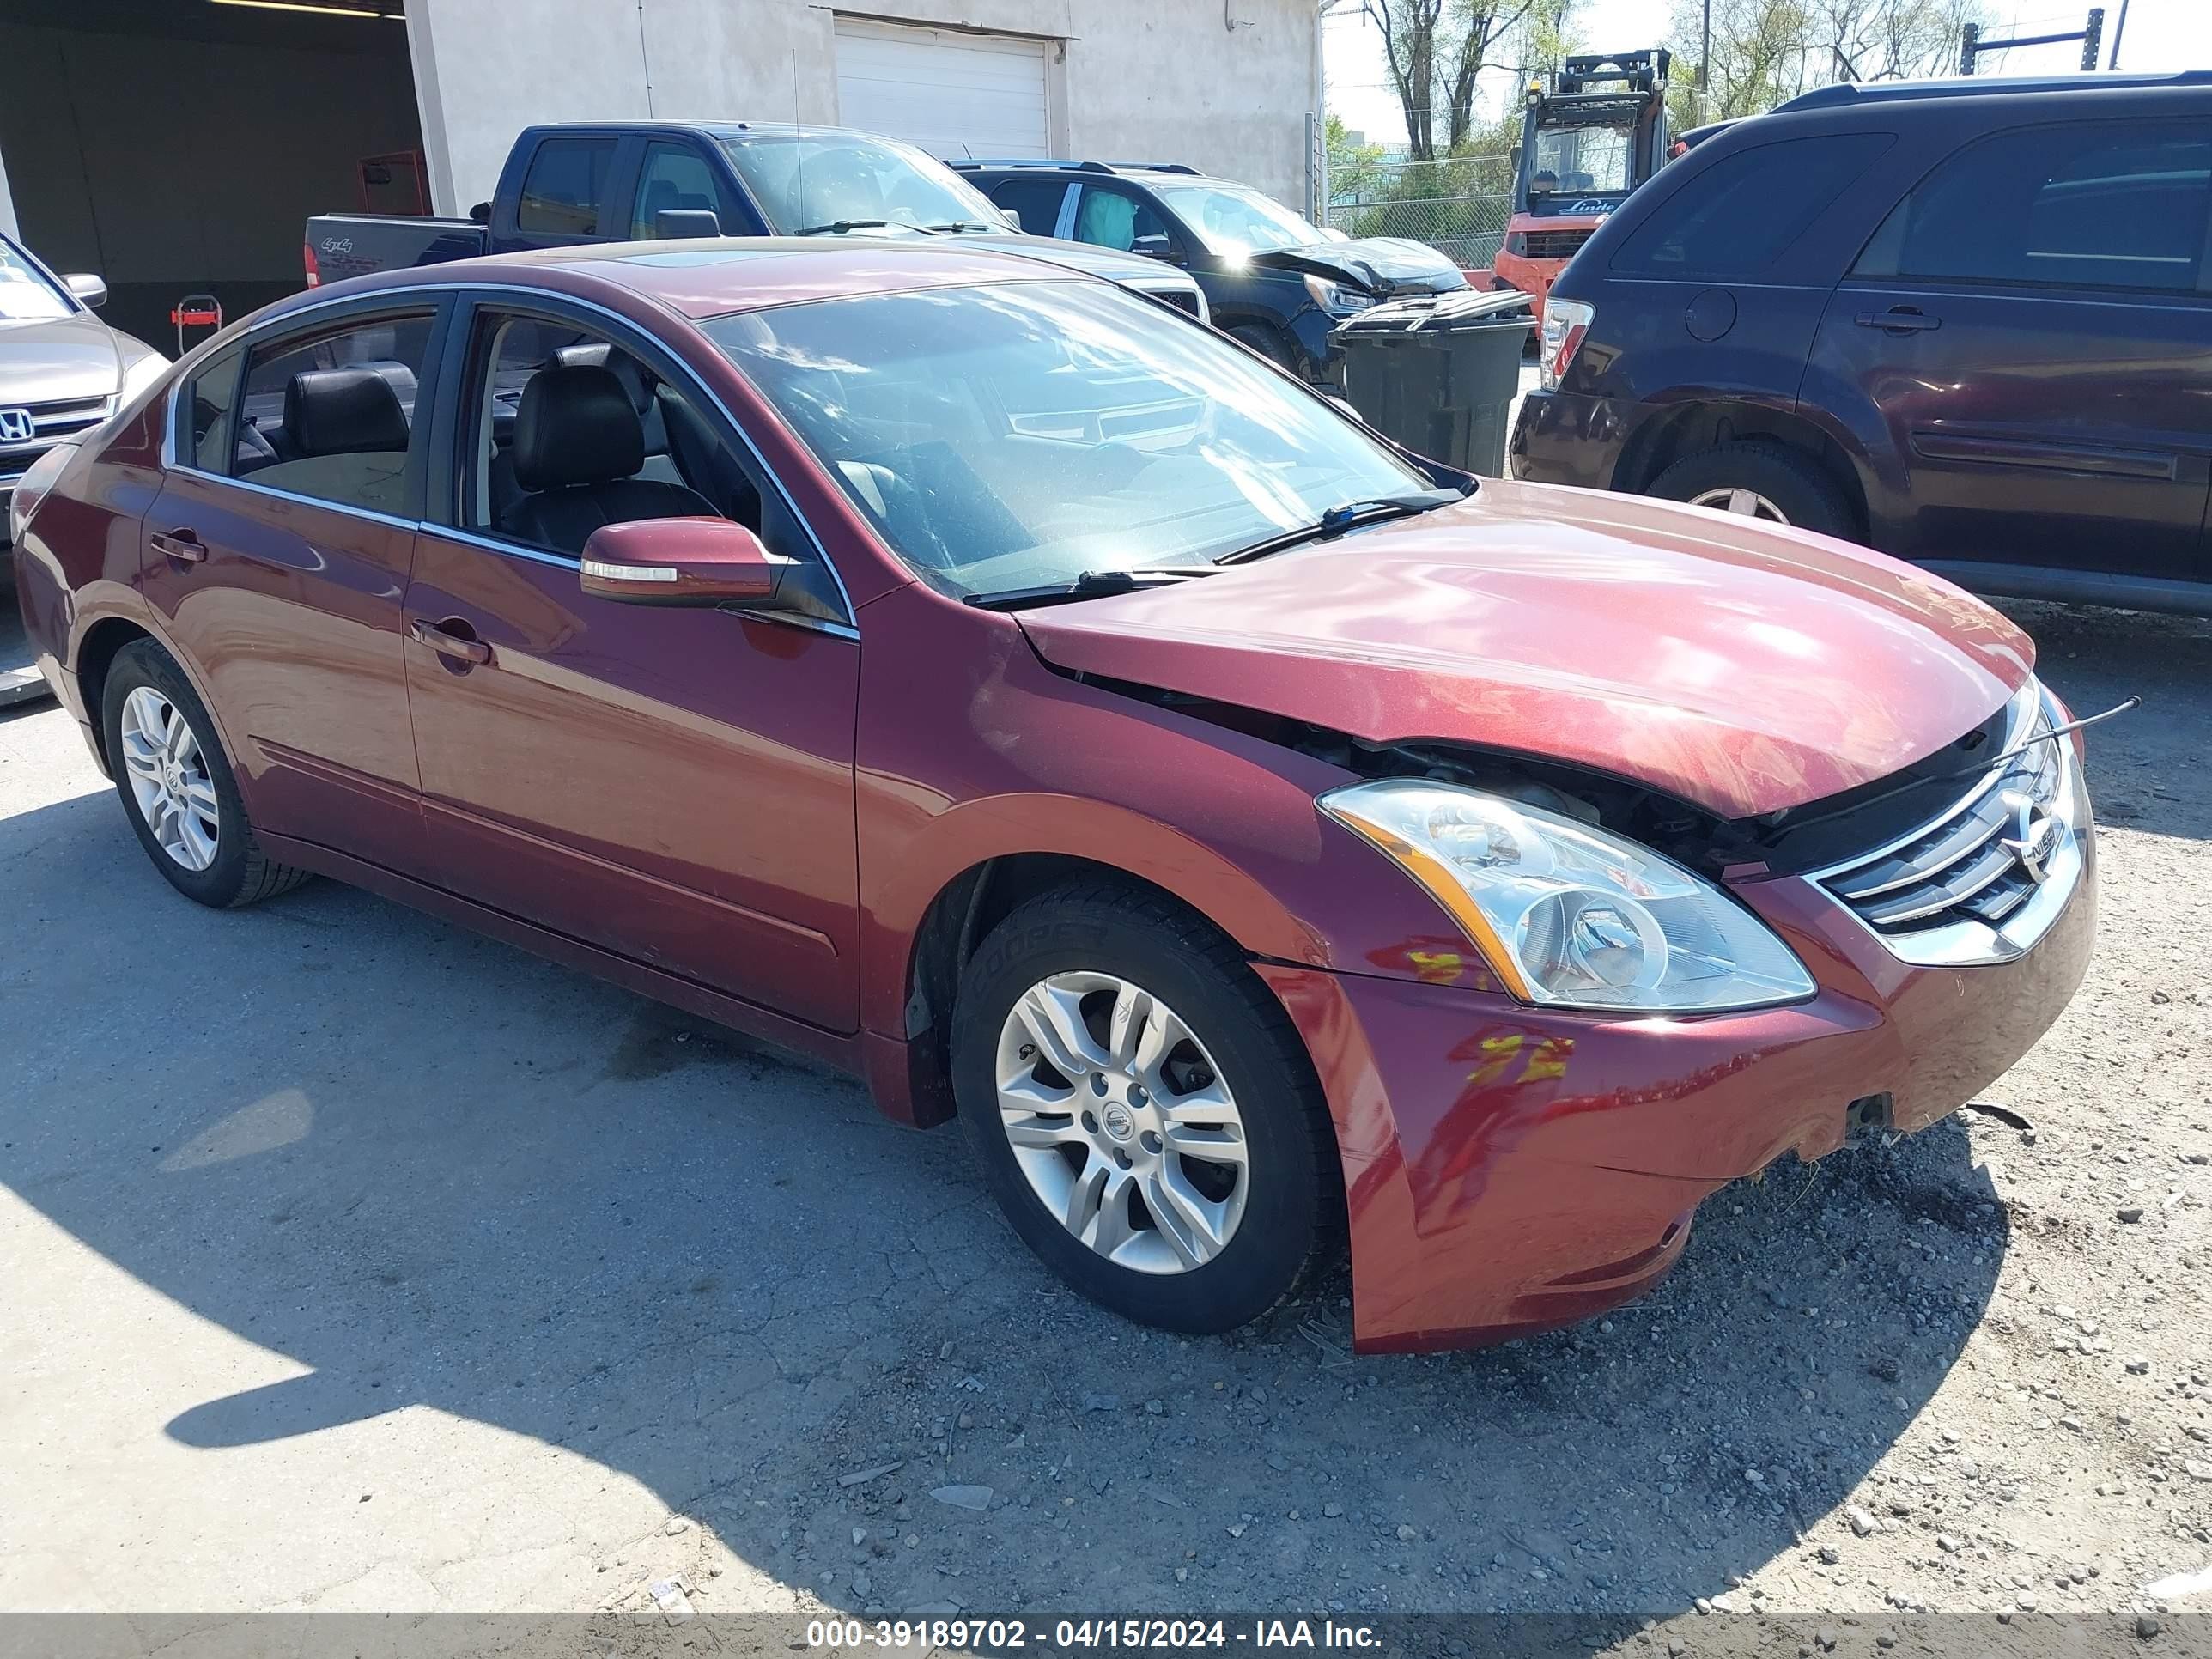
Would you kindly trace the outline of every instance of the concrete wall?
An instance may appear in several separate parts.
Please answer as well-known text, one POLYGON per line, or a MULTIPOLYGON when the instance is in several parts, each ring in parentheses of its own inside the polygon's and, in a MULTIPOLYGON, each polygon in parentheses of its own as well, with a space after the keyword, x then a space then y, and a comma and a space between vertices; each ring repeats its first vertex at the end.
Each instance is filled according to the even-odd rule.
POLYGON ((416 147, 417 130, 402 27, 377 20, 335 21, 278 12, 129 0, 11 0, 0 23, 0 144, 22 237, 56 270, 97 271, 110 285, 109 321, 167 351, 175 344, 167 311, 185 292, 214 290, 232 316, 302 287, 301 233, 308 213, 356 205, 360 156, 416 147))
MULTIPOLYGON (((807 0, 410 0, 408 25, 438 210, 452 214, 489 196, 516 131, 537 121, 648 118, 786 120, 866 125, 866 112, 838 109, 833 9, 807 0)), ((1076 157, 1177 161, 1253 183, 1297 208, 1305 203, 1305 115, 1321 106, 1315 0, 859 0, 839 9, 850 15, 1040 37, 1058 43, 1054 138, 1076 157)))

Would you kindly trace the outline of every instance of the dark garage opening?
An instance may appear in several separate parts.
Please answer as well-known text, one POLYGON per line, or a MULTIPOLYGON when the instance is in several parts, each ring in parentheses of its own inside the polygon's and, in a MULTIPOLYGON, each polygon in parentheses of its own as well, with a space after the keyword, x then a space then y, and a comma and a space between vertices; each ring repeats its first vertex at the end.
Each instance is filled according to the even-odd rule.
POLYGON ((110 286, 106 321, 171 355, 178 346, 170 309, 187 293, 216 294, 228 320, 303 287, 302 224, 310 213, 337 210, 415 212, 415 156, 422 144, 404 21, 188 0, 8 0, 0 39, 6 86, 0 101, 0 151, 22 240, 57 270, 98 272, 110 286))

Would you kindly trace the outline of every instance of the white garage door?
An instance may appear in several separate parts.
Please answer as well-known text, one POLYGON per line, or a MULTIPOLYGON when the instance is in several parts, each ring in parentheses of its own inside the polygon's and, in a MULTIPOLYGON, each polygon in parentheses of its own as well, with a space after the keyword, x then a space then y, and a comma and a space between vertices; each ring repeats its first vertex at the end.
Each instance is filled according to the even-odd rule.
POLYGON ((836 26, 841 124, 902 138, 945 159, 1042 157, 1050 155, 1045 42, 948 30, 904 27, 840 18, 836 26))

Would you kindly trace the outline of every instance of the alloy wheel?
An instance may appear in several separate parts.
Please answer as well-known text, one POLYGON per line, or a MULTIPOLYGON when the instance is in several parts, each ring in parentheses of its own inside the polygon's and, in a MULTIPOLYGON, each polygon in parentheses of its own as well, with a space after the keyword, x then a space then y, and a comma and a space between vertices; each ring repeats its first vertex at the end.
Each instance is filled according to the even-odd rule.
POLYGON ((1250 1183, 1246 1135, 1235 1097, 1201 1042, 1173 1009, 1146 989, 1115 975, 1088 971, 1054 974, 1018 997, 1002 1024, 994 1072, 1001 1127, 1034 1194, 1070 1233, 1105 1259, 1138 1272, 1172 1275, 1205 1266, 1227 1247, 1243 1218, 1250 1183))
POLYGON ((161 850, 183 868, 196 872, 209 869, 216 857, 220 837, 220 805, 197 737, 180 710, 153 686, 141 685, 129 691, 120 717, 121 760, 134 802, 161 850))
POLYGON ((1690 498, 1689 504, 1738 515, 1747 516, 1787 525, 1789 519, 1771 499, 1753 490, 1739 487, 1723 487, 1705 491, 1690 498))

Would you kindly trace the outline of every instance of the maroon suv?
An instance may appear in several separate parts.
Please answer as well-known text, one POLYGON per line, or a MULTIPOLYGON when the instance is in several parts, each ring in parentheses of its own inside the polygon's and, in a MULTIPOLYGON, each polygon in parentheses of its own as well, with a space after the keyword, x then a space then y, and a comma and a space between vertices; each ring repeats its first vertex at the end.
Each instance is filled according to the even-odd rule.
POLYGON ((320 873, 362 884, 861 1073, 887 1115, 921 1126, 960 1116, 1013 1226, 1059 1273, 1128 1316, 1192 1331, 1225 1328, 1268 1309, 1349 1231, 1361 1345, 1400 1349, 1491 1339, 1617 1304, 1672 1264, 1706 1194, 1787 1153, 1818 1158, 1859 1131, 1913 1131, 1956 1108, 2037 1039, 2081 978, 2094 933, 2094 848, 2079 749, 2014 627, 1939 580, 1805 532, 1614 495, 1457 479, 1412 459, 1252 354, 1139 296, 1016 257, 957 247, 732 242, 582 249, 396 272, 284 301, 207 343, 94 434, 32 470, 15 501, 22 598, 43 670, 80 722, 157 870, 189 897, 235 906, 320 873))

